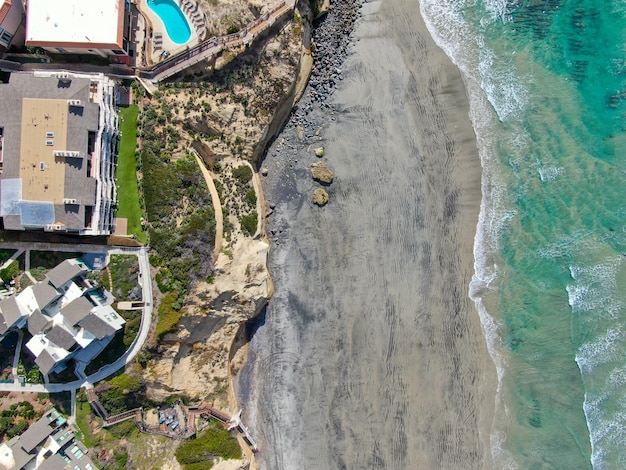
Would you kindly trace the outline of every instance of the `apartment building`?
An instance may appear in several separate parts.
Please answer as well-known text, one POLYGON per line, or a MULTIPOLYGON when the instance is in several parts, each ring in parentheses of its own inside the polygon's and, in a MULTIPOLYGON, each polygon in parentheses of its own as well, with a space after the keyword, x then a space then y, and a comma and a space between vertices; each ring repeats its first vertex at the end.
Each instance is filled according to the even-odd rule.
POLYGON ((0 216, 5 230, 38 230, 75 233, 82 235, 107 235, 114 231, 116 192, 114 177, 118 146, 118 120, 115 108, 116 83, 102 74, 45 71, 12 73, 8 83, 0 83, 0 216))

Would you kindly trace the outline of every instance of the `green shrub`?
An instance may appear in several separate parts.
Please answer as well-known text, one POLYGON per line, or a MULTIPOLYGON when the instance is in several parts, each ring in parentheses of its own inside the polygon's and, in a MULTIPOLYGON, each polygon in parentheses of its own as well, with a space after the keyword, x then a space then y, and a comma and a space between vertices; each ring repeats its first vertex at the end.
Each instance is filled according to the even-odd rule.
POLYGON ((244 164, 232 170, 232 176, 236 179, 238 183, 243 185, 247 184, 251 181, 253 174, 251 168, 247 165, 244 164))
POLYGON ((243 231, 247 233, 251 236, 256 232, 258 221, 258 215, 256 211, 252 211, 252 212, 244 216, 241 220, 241 226, 243 231))
POLYGON ((138 378, 124 373, 108 381, 109 388, 100 393, 99 397, 102 404, 111 416, 137 407, 141 405, 141 401, 144 397, 142 392, 143 386, 142 382, 138 378))
POLYGON ((7 435, 11 438, 20 434, 26 430, 29 426, 28 422, 26 420, 22 419, 20 420, 19 420, 12 426, 7 430, 7 435))
POLYGON ((128 419, 112 426, 108 430, 115 438, 121 439, 130 435, 136 428, 134 419, 128 419))
POLYGON ((12 261, 7 268, 0 270, 0 278, 6 282, 7 282, 15 278, 19 273, 19 264, 17 260, 12 261))
POLYGON ((215 421, 211 421, 208 428, 200 435, 195 439, 183 442, 176 451, 176 457, 179 463, 183 464, 185 469, 210 468, 210 464, 213 459, 218 456, 224 459, 237 459, 241 458, 241 451, 236 440, 229 431, 225 430, 221 424, 215 421), (203 467, 199 466, 202 463, 203 467))
POLYGON ((252 190, 247 191, 244 197, 244 201, 250 206, 254 208, 255 207, 256 207, 257 198, 254 189, 250 189, 252 190))
POLYGON ((162 298, 158 308, 158 320, 155 332, 155 336, 159 339, 167 333, 173 330, 182 316, 183 312, 177 304, 178 302, 178 292, 170 292, 162 298))

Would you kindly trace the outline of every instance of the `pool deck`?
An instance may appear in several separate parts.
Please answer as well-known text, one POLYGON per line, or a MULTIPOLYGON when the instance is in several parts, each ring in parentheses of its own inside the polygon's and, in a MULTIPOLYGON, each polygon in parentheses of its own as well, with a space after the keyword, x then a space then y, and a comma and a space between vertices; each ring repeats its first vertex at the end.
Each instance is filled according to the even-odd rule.
POLYGON ((282 0, 268 12, 262 15, 254 21, 246 26, 242 31, 224 36, 210 38, 193 47, 189 48, 180 54, 163 61, 147 70, 140 70, 137 76, 144 87, 152 94, 155 84, 202 61, 210 60, 220 54, 224 49, 235 48, 250 44, 257 37, 286 15, 291 13, 295 6, 296 0, 282 0))
MULTIPOLYGON (((146 65, 154 65, 164 60, 169 56, 173 56, 201 43, 201 38, 192 18, 186 11, 189 8, 183 8, 180 1, 175 0, 183 12, 191 30, 191 37, 186 43, 182 44, 174 43, 170 38, 166 30, 165 25, 158 15, 149 7, 146 0, 139 0, 136 5, 146 21, 146 26, 144 44, 144 60, 146 65), (166 52, 166 57, 162 56, 166 52)), ((203 15, 198 4, 194 4, 202 16, 203 15)), ((188 2, 191 0, 182 0, 188 2)))

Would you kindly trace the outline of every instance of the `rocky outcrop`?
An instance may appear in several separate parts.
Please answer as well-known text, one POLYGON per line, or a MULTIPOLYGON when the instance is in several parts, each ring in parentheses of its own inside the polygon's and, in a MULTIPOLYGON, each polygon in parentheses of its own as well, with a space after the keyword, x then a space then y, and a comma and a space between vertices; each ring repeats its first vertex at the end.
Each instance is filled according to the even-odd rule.
POLYGON ((312 178, 317 181, 326 184, 331 184, 334 178, 334 174, 324 163, 320 162, 316 162, 311 165, 312 178))
POLYGON ((173 394, 183 394, 193 399, 211 399, 224 408, 228 408, 228 378, 230 347, 241 325, 258 314, 271 296, 271 282, 265 264, 269 245, 263 241, 242 238, 232 245, 232 258, 221 252, 216 263, 213 283, 199 282, 189 296, 189 302, 185 304, 185 314, 179 322, 177 331, 168 335, 160 341, 157 354, 148 364, 144 372, 148 396, 155 401, 163 401, 173 394))
POLYGON ((323 189, 319 188, 314 191, 313 196, 313 203, 321 207, 327 204, 329 200, 329 196, 327 192, 323 189))

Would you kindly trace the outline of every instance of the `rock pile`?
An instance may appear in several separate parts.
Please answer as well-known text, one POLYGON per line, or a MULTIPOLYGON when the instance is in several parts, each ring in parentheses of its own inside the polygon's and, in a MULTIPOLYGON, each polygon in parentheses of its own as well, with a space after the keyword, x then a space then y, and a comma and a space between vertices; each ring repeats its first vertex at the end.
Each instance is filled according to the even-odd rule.
POLYGON ((325 205, 329 200, 329 196, 327 192, 323 189, 319 188, 314 191, 313 196, 313 203, 321 207, 325 205))
POLYGON ((309 83, 313 100, 322 102, 322 107, 330 107, 324 102, 329 95, 332 95, 337 85, 343 78, 341 67, 347 54, 349 45, 353 37, 352 33, 355 21, 359 18, 360 14, 359 10, 360 2, 339 2, 333 2, 333 9, 332 14, 327 15, 321 23, 315 27, 313 37, 315 48, 315 65, 310 78, 309 83))
POLYGON ((320 162, 316 162, 311 165, 311 171, 313 179, 324 184, 331 184, 334 178, 334 174, 324 163, 320 162))

